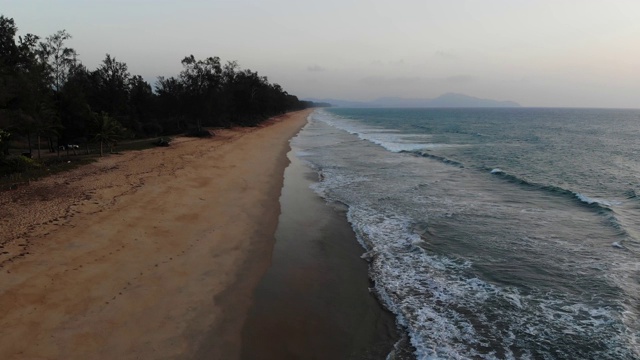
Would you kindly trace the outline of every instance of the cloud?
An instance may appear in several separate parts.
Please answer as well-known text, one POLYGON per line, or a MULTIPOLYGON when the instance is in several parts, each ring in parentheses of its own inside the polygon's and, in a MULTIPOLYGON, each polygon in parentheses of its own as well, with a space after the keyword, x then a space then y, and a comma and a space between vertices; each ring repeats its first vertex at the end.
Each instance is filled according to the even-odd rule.
POLYGON ((458 56, 454 53, 450 51, 439 50, 434 53, 434 55, 435 57, 447 59, 452 59, 457 57, 458 56))
POLYGON ((361 79, 360 82, 365 84, 374 86, 377 85, 387 86, 404 85, 415 84, 424 82, 424 78, 418 77, 395 77, 373 76, 369 76, 361 79))
POLYGON ((405 60, 403 59, 400 59, 396 60, 387 60, 389 61, 374 60, 369 63, 373 66, 401 66, 405 65, 405 60))
POLYGON ((312 72, 323 72, 327 70, 325 68, 318 65, 307 66, 307 71, 312 72))
POLYGON ((462 74, 458 75, 455 75, 443 77, 424 77, 416 76, 396 77, 374 76, 370 76, 360 79, 360 82, 369 85, 379 85, 388 86, 401 85, 424 84, 434 83, 460 85, 474 82, 478 79, 470 75, 462 74))
POLYGON ((460 84, 469 83, 475 81, 475 77, 468 75, 453 75, 455 76, 450 76, 440 79, 444 82, 454 84, 460 84))

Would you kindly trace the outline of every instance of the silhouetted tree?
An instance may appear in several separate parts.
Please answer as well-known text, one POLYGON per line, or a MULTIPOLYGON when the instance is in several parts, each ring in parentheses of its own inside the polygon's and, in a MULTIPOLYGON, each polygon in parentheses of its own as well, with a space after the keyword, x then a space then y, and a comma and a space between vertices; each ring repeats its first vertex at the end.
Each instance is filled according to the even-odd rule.
POLYGON ((94 139, 100 143, 100 156, 103 156, 103 144, 108 144, 110 148, 110 152, 112 152, 113 144, 122 139, 126 130, 122 126, 118 121, 107 114, 103 112, 95 117, 95 128, 94 139))
POLYGON ((140 76, 136 75, 130 79, 129 101, 130 116, 131 120, 130 123, 135 125, 130 128, 135 131, 136 134, 140 134, 143 127, 149 128, 149 124, 157 124, 157 122, 154 118, 155 96, 150 85, 140 76))
POLYGON ((195 121, 196 129, 201 132, 203 122, 208 125, 214 125, 215 113, 217 109, 216 98, 222 84, 222 69, 219 57, 210 57, 203 60, 196 60, 192 54, 182 60, 183 69, 180 75, 180 79, 183 84, 184 90, 184 99, 187 110, 189 114, 195 121))
POLYGON ((9 132, 0 128, 0 158, 2 158, 7 155, 8 155, 9 143, 9 142, 11 135, 9 132))
POLYGON ((48 85, 52 91, 54 105, 42 104, 39 111, 41 117, 46 118, 39 126, 38 137, 44 134, 47 138, 50 153, 55 151, 56 146, 54 144, 53 137, 57 138, 57 143, 59 143, 60 130, 63 128, 62 119, 64 117, 61 93, 62 88, 69 78, 71 71, 77 64, 77 53, 71 48, 65 47, 65 42, 72 37, 64 29, 46 38, 45 41, 39 44, 39 51, 42 63, 46 69, 48 85))
POLYGON ((94 98, 93 109, 95 111, 106 112, 113 116, 120 117, 128 115, 128 99, 130 75, 126 64, 118 61, 107 54, 103 62, 93 74, 96 88, 96 94, 98 98, 94 98))
POLYGON ((48 85, 50 73, 45 60, 46 56, 42 46, 38 42, 39 38, 32 34, 27 34, 16 41, 17 28, 13 20, 0 15, 0 81, 3 85, 3 89, 0 93, 0 123, 10 127, 16 132, 26 137, 30 153, 32 149, 31 134, 39 134, 39 130, 44 124, 54 118, 46 109, 51 109, 51 90, 48 85))
POLYGON ((185 90, 184 84, 178 79, 174 77, 167 78, 159 77, 156 85, 157 101, 159 108, 159 114, 162 114, 162 120, 161 124, 166 132, 179 132, 184 131, 186 126, 185 119, 186 108, 184 104, 185 90))
POLYGON ((84 139, 85 144, 89 134, 89 130, 93 116, 93 112, 89 103, 89 98, 94 92, 92 77, 91 73, 82 65, 77 63, 72 66, 69 72, 67 80, 64 84, 59 94, 62 126, 59 144, 79 143, 78 139, 84 139))
POLYGON ((249 69, 241 69, 236 61, 231 61, 222 65, 219 57, 208 57, 200 61, 191 55, 181 60, 182 70, 177 77, 159 77, 154 89, 140 76, 130 76, 127 65, 108 54, 96 70, 91 71, 80 63, 77 52, 66 45, 71 35, 62 29, 42 41, 32 33, 17 37, 18 29, 13 19, 0 15, 0 153, 7 153, 9 133, 18 141, 25 139, 31 153, 35 139, 39 157, 42 137, 46 139, 50 150, 56 148, 53 138, 57 138, 57 145, 85 143, 90 139, 109 144, 124 136, 125 128, 139 135, 156 135, 183 132, 190 126, 201 133, 203 126, 255 125, 273 115, 311 105, 284 91, 280 85, 269 83, 268 79, 249 69))
POLYGON ((69 76, 71 70, 77 63, 77 54, 74 49, 65 46, 65 42, 71 38, 71 35, 64 30, 61 30, 46 38, 46 42, 42 44, 43 50, 46 57, 46 61, 50 68, 52 84, 51 84, 53 89, 56 93, 60 91, 62 87, 66 82, 69 76))

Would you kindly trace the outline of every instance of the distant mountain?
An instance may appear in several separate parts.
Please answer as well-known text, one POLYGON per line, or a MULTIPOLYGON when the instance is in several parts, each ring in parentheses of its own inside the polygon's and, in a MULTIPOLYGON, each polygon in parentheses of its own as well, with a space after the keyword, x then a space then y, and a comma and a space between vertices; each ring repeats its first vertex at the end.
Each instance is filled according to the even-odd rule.
POLYGON ((336 99, 305 99, 316 102, 325 102, 337 107, 366 108, 435 108, 439 107, 450 108, 492 108, 515 107, 521 107, 518 103, 511 101, 500 101, 478 98, 461 94, 451 93, 447 93, 433 99, 402 98, 396 97, 386 97, 380 98, 370 101, 348 101, 336 99))
POLYGON ((487 99, 483 99, 456 93, 448 93, 431 100, 430 104, 433 107, 521 107, 518 103, 511 101, 499 101, 487 99))

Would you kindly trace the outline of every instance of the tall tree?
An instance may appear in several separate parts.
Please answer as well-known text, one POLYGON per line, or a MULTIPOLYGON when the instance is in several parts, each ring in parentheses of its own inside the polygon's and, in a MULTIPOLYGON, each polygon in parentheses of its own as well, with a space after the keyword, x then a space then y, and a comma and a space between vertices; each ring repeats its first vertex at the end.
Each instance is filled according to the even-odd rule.
MULTIPOLYGON (((60 131, 63 127, 63 118, 66 114, 63 113, 64 104, 62 102, 62 89, 68 80, 72 70, 77 64, 77 54, 74 49, 68 47, 64 44, 72 37, 64 29, 46 38, 44 42, 40 43, 40 47, 39 51, 43 65, 46 66, 48 83, 53 92, 55 106, 49 108, 43 104, 40 111, 46 113, 47 121, 40 121, 38 135, 44 135, 48 137, 49 151, 53 152, 57 146, 54 146, 53 137, 57 138, 57 143, 60 144, 60 131)), ((40 149, 38 153, 40 157, 40 149)), ((38 145, 40 141, 38 138, 38 145)))
POLYGON ((15 41, 17 31, 17 27, 13 19, 0 15, 0 65, 4 69, 11 69, 15 67, 19 61, 20 56, 18 47, 15 41))
POLYGON ((184 106, 185 89, 184 85, 178 78, 172 77, 167 78, 159 76, 155 88, 158 100, 157 103, 159 108, 158 111, 163 121, 161 124, 165 131, 172 133, 181 132, 185 130, 185 104, 184 106))
POLYGON ((0 15, 0 115, 5 123, 12 112, 19 108, 19 100, 18 93, 20 80, 18 74, 22 57, 20 53, 20 49, 16 41, 17 27, 13 19, 0 15))
POLYGON ((98 99, 94 99, 97 103, 93 110, 104 111, 113 116, 119 117, 124 116, 128 113, 128 99, 130 75, 126 64, 122 62, 118 62, 115 58, 107 54, 102 63, 95 72, 95 78, 97 89, 97 93, 98 99))
POLYGON ((32 149, 31 134, 39 135, 39 130, 45 122, 52 120, 51 114, 44 109, 51 109, 51 89, 48 84, 50 73, 45 60, 46 56, 37 36, 30 34, 16 38, 17 28, 13 20, 0 16, 0 46, 2 50, 0 57, 0 81, 4 86, 4 90, 0 92, 0 119, 3 124, 9 123, 14 130, 27 138, 30 153, 32 149))
POLYGON ((15 37, 17 28, 13 20, 0 15, 0 127, 8 127, 11 123, 10 117, 12 108, 12 103, 15 103, 16 99, 15 84, 16 86, 15 69, 18 57, 18 48, 15 42, 15 37))
POLYGON ((131 123, 135 126, 130 126, 131 130, 135 130, 136 134, 140 134, 142 128, 141 124, 147 125, 156 121, 153 118, 155 102, 155 96, 150 85, 141 76, 137 75, 130 78, 129 104, 131 123))
POLYGON ((59 93, 61 112, 61 121, 62 127, 60 141, 64 144, 74 143, 75 144, 87 142, 92 124, 93 114, 89 101, 91 95, 95 92, 92 80, 91 72, 81 64, 77 63, 70 69, 67 80, 59 93))
POLYGON ((0 159, 7 155, 8 155, 9 146, 9 142, 11 135, 9 132, 0 128, 0 159))
POLYGON ((185 99, 189 113, 195 119, 197 131, 201 131, 203 122, 208 125, 212 125, 215 118, 217 107, 216 98, 222 84, 222 69, 219 57, 209 57, 204 60, 196 60, 194 56, 190 55, 182 60, 183 69, 179 76, 184 86, 185 92, 185 99))
POLYGON ((42 46, 46 56, 46 60, 51 70, 52 86, 55 92, 59 92, 68 79, 71 70, 77 63, 77 54, 74 49, 65 46, 65 42, 73 37, 65 30, 61 30, 46 38, 46 42, 43 43, 42 46))

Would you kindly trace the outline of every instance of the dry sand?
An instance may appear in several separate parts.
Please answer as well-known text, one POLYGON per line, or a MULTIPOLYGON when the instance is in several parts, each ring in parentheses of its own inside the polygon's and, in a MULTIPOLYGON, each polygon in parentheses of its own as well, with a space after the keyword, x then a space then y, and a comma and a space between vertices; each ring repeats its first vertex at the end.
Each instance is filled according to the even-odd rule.
POLYGON ((176 359, 181 358, 232 359, 239 357, 242 326, 250 306, 253 290, 269 265, 279 213, 279 199, 289 147, 288 141, 303 126, 310 111, 301 111, 274 119, 259 128, 220 130, 213 139, 178 138, 171 146, 110 156, 95 163, 0 194, 0 359, 176 359))

